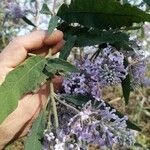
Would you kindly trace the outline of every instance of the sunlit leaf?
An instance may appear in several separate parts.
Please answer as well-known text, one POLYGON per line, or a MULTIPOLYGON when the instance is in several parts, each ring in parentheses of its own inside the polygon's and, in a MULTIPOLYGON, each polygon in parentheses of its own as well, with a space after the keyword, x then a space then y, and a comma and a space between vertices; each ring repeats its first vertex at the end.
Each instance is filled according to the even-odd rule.
POLYGON ((47 79, 48 78, 43 72, 44 66, 45 68, 46 61, 43 57, 37 56, 29 58, 22 64, 8 74, 4 82, 0 87, 0 122, 1 122, 17 107, 19 99, 25 94, 33 91, 39 87, 41 83, 47 79))
POLYGON ((28 138, 27 136, 27 140, 25 142, 25 150, 42 150, 42 145, 41 140, 43 136, 44 128, 45 130, 46 119, 46 115, 45 111, 42 111, 38 117, 33 124, 30 132, 28 138))

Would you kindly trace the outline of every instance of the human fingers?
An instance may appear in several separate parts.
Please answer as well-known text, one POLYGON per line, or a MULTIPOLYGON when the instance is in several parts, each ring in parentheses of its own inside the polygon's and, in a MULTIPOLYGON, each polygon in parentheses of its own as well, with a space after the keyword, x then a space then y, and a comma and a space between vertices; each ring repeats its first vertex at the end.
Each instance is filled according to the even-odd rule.
POLYGON ((53 56, 55 54, 58 52, 62 49, 65 43, 64 39, 63 41, 62 39, 61 41, 57 43, 57 44, 52 47, 45 45, 47 46, 43 46, 39 51, 38 49, 33 51, 34 54, 42 56, 46 56, 48 53, 50 48, 53 56))
MULTIPOLYGON (((43 101, 41 107, 38 108, 36 112, 28 122, 26 122, 26 124, 22 127, 21 131, 20 129, 17 135, 19 137, 16 137, 16 138, 25 136, 28 132, 32 125, 32 124, 35 120, 40 112, 43 108, 44 104, 45 106, 47 101, 43 101)), ((59 92, 63 89, 62 88, 63 77, 59 76, 55 76, 52 80, 52 84, 53 82, 55 92, 59 92)))
POLYGON ((63 33, 60 31, 55 31, 49 36, 48 37, 47 31, 39 30, 40 31, 35 31, 27 35, 18 37, 16 38, 11 42, 9 44, 2 52, 0 55, 0 63, 8 67, 15 67, 25 60, 26 56, 27 58, 27 53, 34 50, 42 48, 44 45, 51 46, 58 45, 56 44, 63 40, 63 33))
POLYGON ((13 139, 17 138, 24 134, 24 136, 27 132, 32 123, 36 118, 47 102, 48 97, 49 93, 49 86, 50 85, 46 84, 35 94, 29 94, 22 98, 19 102, 18 106, 15 111, 10 114, 4 121, 0 126, 0 148, 7 144, 7 143, 13 139), (29 123, 30 121, 30 125, 29 127, 29 123))

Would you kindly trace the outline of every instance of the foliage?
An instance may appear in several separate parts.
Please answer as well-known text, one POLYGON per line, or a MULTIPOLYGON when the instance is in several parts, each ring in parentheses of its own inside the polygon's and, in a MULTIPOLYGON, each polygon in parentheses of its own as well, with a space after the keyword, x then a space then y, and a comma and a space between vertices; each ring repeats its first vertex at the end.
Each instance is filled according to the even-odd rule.
POLYGON ((126 26, 130 26, 134 23, 138 23, 146 21, 150 21, 150 16, 144 12, 140 10, 135 7, 130 7, 132 6, 128 4, 120 5, 122 4, 116 2, 113 0, 106 0, 108 1, 102 0, 75 0, 74 2, 73 0, 70 6, 68 6, 65 4, 60 8, 57 15, 59 16, 67 22, 70 23, 79 23, 79 24, 89 28, 91 27, 96 28, 106 29, 111 28, 118 28, 126 26), (93 4, 94 2, 94 6, 93 4))
POLYGON ((26 149, 41 150, 42 148, 41 141, 40 141, 43 134, 46 122, 45 117, 46 116, 45 111, 41 112, 40 114, 34 123, 32 127, 32 134, 31 132, 27 140, 26 139, 25 148, 26 149))
POLYGON ((17 107, 18 103, 18 101, 21 97, 21 96, 25 94, 33 91, 39 87, 42 82, 45 82, 48 77, 42 72, 46 63, 45 59, 39 56, 35 56, 37 57, 32 57, 25 61, 22 65, 18 66, 15 70, 11 71, 7 77, 6 77, 5 81, 0 87, 0 93, 1 101, 0 110, 1 108, 0 122, 1 122, 17 107))
MULTIPOLYGON (((131 91, 144 85, 146 67, 146 59, 139 49, 138 52, 135 47, 140 47, 135 42, 130 40, 132 31, 125 31, 134 29, 135 24, 142 26, 145 21, 150 22, 150 15, 144 11, 135 6, 131 6, 128 1, 104 0, 72 0, 70 4, 63 3, 56 14, 54 8, 56 4, 54 3, 53 8, 44 3, 40 11, 41 14, 45 14, 49 18, 48 29, 49 36, 53 31, 56 28, 64 32, 64 37, 66 41, 64 48, 60 52, 59 58, 54 58, 49 55, 45 57, 36 56, 30 57, 22 64, 9 73, 0 88, 0 123, 17 107, 19 99, 25 94, 33 92, 48 80, 52 80, 57 75, 64 76, 63 89, 59 94, 54 93, 53 85, 50 83, 51 88, 50 97, 46 110, 42 112, 34 123, 25 145, 25 150, 34 149, 51 148, 60 149, 88 149, 89 144, 99 141, 98 145, 103 149, 108 148, 112 149, 113 146, 124 146, 124 148, 131 148, 135 142, 134 137, 130 129, 141 131, 138 126, 131 122, 118 111, 117 111, 109 104, 102 100, 102 92, 103 88, 115 86, 122 86, 122 94, 124 98, 124 102, 127 106, 130 102, 131 91), (72 49, 80 50, 80 55, 71 60, 74 65, 70 64, 67 60, 72 53, 72 49), (91 51, 87 54, 86 52, 88 46, 91 51), (71 138, 72 133, 75 137, 71 138), (58 123, 62 123, 61 127, 58 123)), ((16 21, 24 20, 29 25, 36 27, 36 23, 31 22, 26 13, 17 6, 11 4, 12 19, 16 21)), ((38 1, 31 1, 31 5, 35 3, 38 1)), ((148 6, 148 1, 144 1, 148 6)))

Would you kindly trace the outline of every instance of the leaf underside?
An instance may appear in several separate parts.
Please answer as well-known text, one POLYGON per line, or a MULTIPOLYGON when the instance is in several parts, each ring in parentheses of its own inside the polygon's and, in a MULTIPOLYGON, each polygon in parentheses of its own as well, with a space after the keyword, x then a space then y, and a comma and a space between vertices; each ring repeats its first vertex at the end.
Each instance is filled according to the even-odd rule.
POLYGON ((58 71, 61 71, 65 73, 72 72, 78 72, 79 70, 74 66, 68 62, 64 60, 57 58, 53 59, 47 59, 47 67, 46 68, 48 72, 53 72, 54 74, 58 71))
POLYGON ((52 16, 49 23, 48 30, 48 34, 50 35, 58 25, 58 23, 59 17, 57 16, 52 16))
POLYGON ((44 66, 45 68, 46 61, 47 60, 42 57, 38 56, 33 56, 35 57, 28 58, 23 64, 19 66, 8 74, 6 77, 5 81, 3 83, 0 87, 0 111, 1 109, 0 116, 0 122, 1 122, 16 108, 18 104, 18 100, 25 94, 33 91, 39 87, 41 83, 47 79, 48 78, 43 72, 44 66))
POLYGON ((45 111, 42 111, 38 117, 35 121, 32 126, 31 132, 28 137, 25 143, 25 150, 42 150, 42 146, 41 139, 43 136, 43 134, 46 122, 46 116, 45 111))

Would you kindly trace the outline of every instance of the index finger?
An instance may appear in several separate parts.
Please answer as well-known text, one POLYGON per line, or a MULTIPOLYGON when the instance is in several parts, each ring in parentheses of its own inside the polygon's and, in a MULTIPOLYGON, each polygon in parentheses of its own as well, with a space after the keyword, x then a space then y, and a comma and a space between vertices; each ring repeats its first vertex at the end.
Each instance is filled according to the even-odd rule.
POLYGON ((0 63, 8 67, 15 67, 25 60, 29 51, 32 51, 36 49, 39 49, 45 45, 46 45, 50 46, 55 45, 60 42, 63 38, 63 33, 60 31, 55 31, 49 36, 48 37, 47 31, 41 30, 37 30, 39 31, 35 31, 27 35, 18 37, 16 38, 11 42, 9 44, 2 52, 0 55, 0 63))

